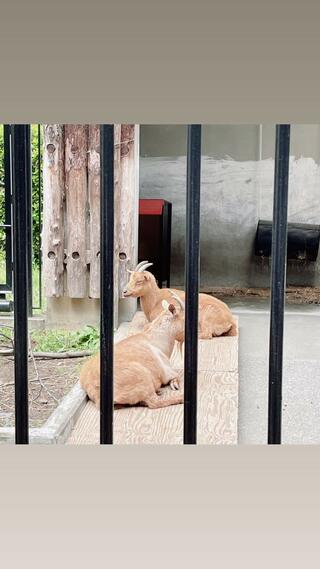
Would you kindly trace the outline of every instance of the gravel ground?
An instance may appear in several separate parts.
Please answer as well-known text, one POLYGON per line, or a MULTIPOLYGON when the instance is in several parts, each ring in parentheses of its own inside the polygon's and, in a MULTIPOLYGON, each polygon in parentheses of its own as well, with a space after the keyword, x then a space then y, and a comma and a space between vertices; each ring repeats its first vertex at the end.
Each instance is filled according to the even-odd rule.
MULTIPOLYGON (((71 358, 73 359, 53 360, 36 360, 36 364, 38 375, 43 385, 38 381, 32 360, 29 364, 29 413, 30 427, 39 427, 43 425, 57 406, 61 400, 70 390, 77 381, 79 377, 79 371, 81 366, 84 362, 86 358, 71 358)), ((14 426, 14 387, 13 383, 14 373, 14 363, 12 357, 0 356, 0 427, 10 427, 14 426)))

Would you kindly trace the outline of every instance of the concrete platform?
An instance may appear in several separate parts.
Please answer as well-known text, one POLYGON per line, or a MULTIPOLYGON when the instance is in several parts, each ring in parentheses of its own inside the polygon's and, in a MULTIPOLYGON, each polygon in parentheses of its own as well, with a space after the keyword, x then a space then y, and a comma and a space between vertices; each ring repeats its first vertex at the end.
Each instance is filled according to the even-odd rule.
MULTIPOLYGON (((238 402, 238 337, 224 337, 211 340, 199 340, 198 404, 198 444, 237 444, 238 402)), ((114 444, 182 444, 183 430, 183 405, 177 405, 154 410, 143 407, 133 407, 115 410, 114 415, 114 444)), ((88 402, 81 414, 69 439, 67 444, 99 444, 99 413, 92 402, 88 402)), ((132 334, 142 328, 145 322, 144 314, 137 312, 131 324, 126 328, 122 328, 122 333, 118 340, 126 334, 132 334)), ((172 356, 172 363, 175 369, 179 370, 179 375, 183 378, 183 359, 176 349, 172 356)), ((165 398, 169 388, 163 388, 165 398)))
MULTIPOLYGON (((43 330, 45 327, 45 317, 41 315, 42 316, 33 316, 28 318, 28 322, 29 330, 43 330)), ((14 323, 14 318, 13 314, 9 314, 1 313, 0 316, 0 324, 4 326, 13 327, 14 323)))
MULTIPOLYGON (((282 440, 283 444, 320 444, 320 307, 308 306, 286 306, 284 340, 282 440)), ((239 444, 267 444, 267 438, 269 333, 270 317, 266 306, 260 309, 252 302, 249 310, 246 306, 232 306, 232 311, 240 316, 239 366, 240 372, 239 395, 239 444)))

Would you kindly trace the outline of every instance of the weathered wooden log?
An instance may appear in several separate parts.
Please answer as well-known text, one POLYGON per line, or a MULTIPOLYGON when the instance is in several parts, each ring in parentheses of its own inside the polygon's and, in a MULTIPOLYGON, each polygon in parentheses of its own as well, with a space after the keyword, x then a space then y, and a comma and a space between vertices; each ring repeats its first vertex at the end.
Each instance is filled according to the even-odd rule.
POLYGON ((87 125, 65 125, 65 178, 66 200, 66 223, 67 257, 66 261, 67 273, 67 293, 70 298, 85 298, 87 291, 86 239, 86 217, 87 195, 87 125))
POLYGON ((114 236, 115 234, 114 242, 114 327, 118 328, 118 315, 119 293, 119 233, 121 217, 122 214, 120 198, 121 194, 121 179, 120 162, 121 150, 120 146, 121 138, 121 124, 115 124, 114 127, 114 201, 114 236))
POLYGON ((63 296, 64 290, 64 188, 64 132, 63 125, 55 124, 44 125, 43 180, 43 188, 44 192, 43 207, 43 221, 42 244, 43 266, 44 281, 45 293, 47 297, 58 297, 63 296))
POLYGON ((135 124, 121 124, 121 146, 120 169, 120 178, 121 182, 120 201, 119 244, 119 292, 121 297, 123 291, 128 280, 127 268, 133 269, 137 259, 136 228, 138 221, 138 199, 137 186, 138 166, 137 161, 140 157, 136 155, 136 146, 138 143, 138 131, 135 124))
POLYGON ((89 125, 88 148, 88 182, 89 204, 89 237, 90 259, 89 294, 90 298, 100 298, 100 125, 89 125))
MULTIPOLYGON (((44 209, 43 250, 46 291, 47 296, 60 296, 64 294, 72 298, 100 298, 100 125, 45 125, 44 172, 44 209)), ((122 291, 127 281, 127 268, 133 267, 137 261, 138 192, 139 152, 139 130, 137 125, 124 125, 116 124, 114 136, 115 226, 114 285, 115 327, 118 323, 118 306, 122 291)))

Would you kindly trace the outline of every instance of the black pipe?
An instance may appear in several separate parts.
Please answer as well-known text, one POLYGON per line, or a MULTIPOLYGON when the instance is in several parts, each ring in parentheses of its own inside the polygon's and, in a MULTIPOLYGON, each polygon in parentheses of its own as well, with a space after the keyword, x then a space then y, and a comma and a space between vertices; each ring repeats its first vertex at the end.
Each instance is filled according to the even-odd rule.
POLYGON ((290 125, 276 125, 276 141, 274 187, 273 220, 272 243, 271 291, 270 332, 269 357, 269 390, 268 413, 268 444, 281 444, 282 395, 283 347, 284 310, 285 298, 286 266, 287 236, 288 183, 289 175, 290 133, 290 125))
POLYGON ((165 231, 166 247, 165 272, 166 284, 167 288, 170 288, 171 270, 171 244, 172 222, 172 205, 170 202, 166 202, 164 208, 165 231))
POLYGON ((13 308, 13 304, 12 301, 6 300, 4 298, 3 299, 1 294, 0 303, 0 313, 5 312, 12 312, 13 308))
POLYGON ((26 149, 27 125, 12 125, 13 172, 13 251, 14 273, 14 358, 15 384, 15 438, 16 444, 28 444, 29 440, 28 425, 28 276, 27 253, 28 242, 27 225, 27 207, 28 199, 27 195, 28 187, 26 176, 26 149))
POLYGON ((100 333, 100 375, 101 379, 100 396, 100 444, 113 444, 113 323, 114 301, 114 275, 113 271, 114 253, 114 125, 101 125, 100 129, 101 151, 101 211, 100 280, 101 318, 100 333))
MULTIPOLYGON (((292 260, 304 263, 316 262, 319 250, 320 236, 320 225, 313 224, 295 223, 288 223, 287 230, 287 260, 292 260)), ((255 255, 261 257, 266 258, 271 257, 272 239, 272 221, 259 220, 256 233, 255 242, 255 255)))
POLYGON ((186 212, 186 237, 185 260, 185 284, 186 288, 185 307, 185 346, 184 369, 184 444, 196 444, 197 440, 197 379, 198 357, 198 307, 199 279, 200 205, 201 146, 201 125, 188 125, 187 157, 187 189, 186 212))

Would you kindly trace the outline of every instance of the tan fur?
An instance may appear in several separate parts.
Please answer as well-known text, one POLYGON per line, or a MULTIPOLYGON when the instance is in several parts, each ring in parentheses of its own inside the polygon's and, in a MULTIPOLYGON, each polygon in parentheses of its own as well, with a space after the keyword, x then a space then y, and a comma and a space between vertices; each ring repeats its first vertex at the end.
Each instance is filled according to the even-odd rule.
MULTIPOLYGON (((171 291, 178 295, 184 302, 186 294, 182 291, 174 289, 160 289, 157 284, 154 276, 148 271, 132 272, 130 279, 123 293, 124 297, 140 297, 141 306, 148 320, 153 321, 162 310, 161 301, 166 300, 173 303, 171 291)), ((199 293, 199 338, 206 339, 221 335, 237 336, 237 328, 235 320, 230 310, 226 304, 220 300, 207 294, 199 293)))
MULTIPOLYGON (((175 343, 176 338, 181 336, 184 325, 184 318, 182 312, 171 303, 167 309, 163 310, 153 322, 145 327, 143 332, 131 336, 117 343, 114 348, 114 403, 124 405, 134 405, 142 403, 151 408, 155 408, 182 403, 183 399, 183 394, 179 387, 179 381, 177 373, 171 366, 170 359, 175 343), (161 387, 169 384, 173 391, 171 398, 160 398, 159 393, 161 387)), ((98 353, 85 363, 80 374, 80 384, 93 402, 100 407, 100 354, 98 353)))

